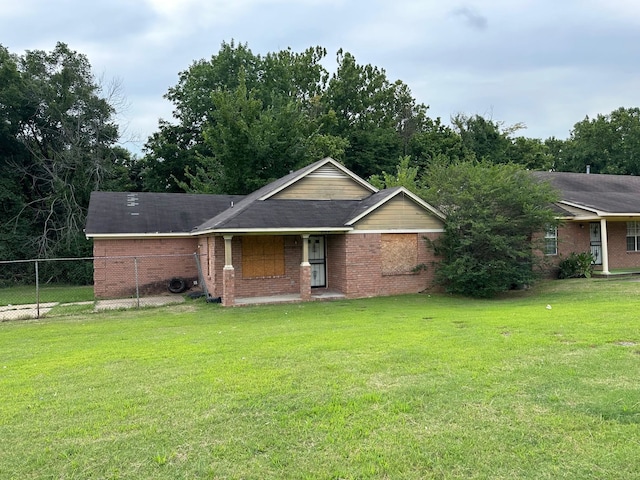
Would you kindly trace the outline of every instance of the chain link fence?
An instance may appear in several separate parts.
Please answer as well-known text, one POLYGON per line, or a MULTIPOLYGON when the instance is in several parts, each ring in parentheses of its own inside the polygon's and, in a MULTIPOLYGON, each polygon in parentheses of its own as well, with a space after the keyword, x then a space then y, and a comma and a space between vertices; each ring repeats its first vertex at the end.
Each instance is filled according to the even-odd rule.
POLYGON ((187 297, 208 296, 201 272, 201 259, 199 254, 182 255, 160 255, 19 260, 15 261, 0 261, 0 321, 41 318, 45 316, 64 315, 109 309, 132 308, 181 302, 187 297))

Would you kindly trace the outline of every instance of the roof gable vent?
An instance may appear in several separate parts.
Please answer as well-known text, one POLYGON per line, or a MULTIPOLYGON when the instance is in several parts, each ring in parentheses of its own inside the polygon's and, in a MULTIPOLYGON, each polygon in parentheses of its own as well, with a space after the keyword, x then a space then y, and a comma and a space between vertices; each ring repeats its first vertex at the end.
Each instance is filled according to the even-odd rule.
POLYGON ((348 178, 348 176, 343 172, 339 170, 330 164, 325 164, 314 171, 308 175, 309 177, 340 178, 348 178))

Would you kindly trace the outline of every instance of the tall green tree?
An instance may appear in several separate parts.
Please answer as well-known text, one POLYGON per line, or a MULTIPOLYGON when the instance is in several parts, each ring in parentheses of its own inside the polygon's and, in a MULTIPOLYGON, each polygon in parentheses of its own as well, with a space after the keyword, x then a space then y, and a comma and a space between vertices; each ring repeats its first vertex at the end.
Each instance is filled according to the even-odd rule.
POLYGON ((116 146, 118 128, 114 120, 115 110, 108 95, 94 79, 88 59, 61 42, 50 52, 38 50, 28 51, 23 56, 11 55, 5 48, 0 48, 0 161, 0 181, 5 188, 0 188, 2 199, 0 236, 4 239, 0 254, 6 258, 42 258, 87 255, 91 246, 83 234, 90 192, 99 189, 120 173, 113 167, 129 153, 116 146))
POLYGON ((436 278, 449 292, 478 297, 490 297, 516 286, 531 284, 535 280, 536 249, 542 247, 531 242, 535 234, 556 223, 555 216, 550 206, 557 198, 557 194, 548 184, 535 182, 527 171, 513 164, 498 164, 487 162, 466 161, 452 164, 443 162, 431 165, 423 179, 425 183, 424 198, 446 214, 445 229, 443 236, 433 244, 441 260, 436 272, 436 278))
POLYGON ((28 152, 25 147, 19 140, 20 126, 32 113, 32 109, 28 107, 26 87, 18 67, 19 59, 4 47, 0 46, 0 259, 25 259, 29 252, 25 247, 25 239, 29 239, 29 232, 34 219, 27 213, 19 215, 24 211, 28 200, 27 195, 28 191, 17 166, 21 167, 27 162, 28 152))
POLYGON ((409 149, 407 154, 411 155, 413 163, 418 167, 420 173, 432 163, 442 158, 446 158, 453 162, 459 161, 468 156, 468 152, 463 145, 462 136, 451 127, 442 123, 442 121, 439 117, 435 119, 427 118, 424 123, 421 129, 414 134, 410 139, 408 147, 409 149))
POLYGON ((323 100, 327 111, 335 114, 337 122, 330 132, 346 139, 349 143, 345 153, 345 165, 360 176, 366 177, 394 167, 398 157, 407 153, 410 139, 414 133, 421 131, 426 121, 426 106, 416 103, 408 87, 402 81, 390 82, 384 70, 375 66, 358 64, 353 54, 339 50, 337 56, 337 69, 330 79, 323 100))
POLYGON ((463 147, 467 155, 473 155, 478 161, 486 159, 494 163, 509 163, 509 150, 511 143, 509 136, 512 130, 502 131, 499 123, 478 115, 471 116, 462 114, 458 114, 452 117, 452 125, 456 132, 460 135, 463 147))
POLYGON ((22 121, 18 138, 29 153, 28 161, 16 166, 30 182, 28 209, 33 213, 39 232, 32 239, 37 245, 36 254, 41 257, 87 252, 87 245, 82 236, 90 192, 99 189, 110 173, 114 153, 111 149, 118 138, 118 129, 113 119, 115 110, 101 94, 101 88, 94 79, 88 59, 83 55, 69 49, 67 45, 58 43, 53 51, 28 51, 20 60, 19 65, 25 85, 30 116, 22 121))
POLYGON ((408 156, 400 157, 395 174, 383 171, 381 175, 373 175, 367 180, 374 186, 379 189, 391 188, 401 186, 414 193, 419 193, 420 188, 418 185, 418 166, 411 166, 411 157, 407 155, 408 156))
POLYGON ((175 192, 183 191, 183 186, 189 184, 188 171, 195 172, 200 165, 201 159, 210 157, 214 154, 204 140, 204 130, 215 123, 212 116, 216 109, 212 95, 215 92, 230 91, 238 87, 241 73, 246 88, 251 91, 258 85, 260 57, 253 54, 246 44, 237 44, 233 42, 223 43, 219 52, 208 60, 203 59, 195 62, 186 70, 180 73, 178 84, 170 88, 164 97, 174 104, 173 115, 175 122, 160 119, 158 131, 150 136, 144 147, 143 172, 144 190, 175 192))
POLYGON ((587 117, 574 125, 570 137, 564 144, 562 154, 558 159, 556 169, 560 171, 585 172, 588 165, 592 173, 640 175, 640 108, 619 108, 606 115, 599 114, 594 118, 587 117))
POLYGON ((220 52, 208 61, 200 61, 181 74, 179 84, 165 96, 175 104, 174 123, 161 122, 160 129, 146 143, 143 175, 146 189, 166 191, 212 191, 222 193, 245 193, 246 189, 259 186, 280 173, 309 163, 325 156, 331 156, 364 177, 393 168, 398 157, 409 153, 411 138, 426 125, 426 107, 414 100, 408 87, 400 81, 390 82, 382 69, 369 65, 359 65, 350 53, 338 52, 336 72, 330 76, 323 65, 326 49, 317 46, 298 53, 288 49, 262 56, 253 54, 246 45, 236 45, 223 43, 220 52))

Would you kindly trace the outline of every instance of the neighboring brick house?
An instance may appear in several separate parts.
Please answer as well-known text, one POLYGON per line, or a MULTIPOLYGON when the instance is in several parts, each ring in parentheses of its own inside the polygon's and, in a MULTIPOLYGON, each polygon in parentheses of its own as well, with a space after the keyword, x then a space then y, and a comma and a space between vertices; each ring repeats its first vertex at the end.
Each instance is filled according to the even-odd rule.
POLYGON ((108 192, 93 192, 85 232, 94 242, 94 288, 97 297, 115 297, 131 291, 136 279, 119 273, 110 257, 117 257, 122 262, 141 261, 153 254, 153 264, 141 269, 136 262, 137 282, 147 285, 165 285, 173 277, 204 281, 209 297, 220 297, 223 305, 230 306, 242 303, 247 298, 289 295, 294 300, 306 301, 332 294, 352 298, 421 292, 432 286, 435 257, 425 244, 425 238, 434 239, 443 232, 443 214, 404 188, 398 187, 380 191, 332 159, 326 158, 285 176, 246 196, 108 192))
POLYGON ((537 179, 550 182, 559 192, 561 200, 555 205, 559 216, 563 221, 560 227, 547 232, 545 239, 547 258, 556 264, 571 253, 591 252, 595 259, 595 268, 603 274, 610 274, 612 270, 640 270, 640 177, 625 175, 615 175, 557 172, 532 172, 537 179))

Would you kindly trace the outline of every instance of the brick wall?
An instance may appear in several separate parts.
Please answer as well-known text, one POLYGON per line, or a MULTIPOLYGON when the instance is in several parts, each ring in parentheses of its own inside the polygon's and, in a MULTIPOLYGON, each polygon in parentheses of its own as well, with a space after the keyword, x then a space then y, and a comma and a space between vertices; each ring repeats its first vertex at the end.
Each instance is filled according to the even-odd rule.
POLYGON ((198 277, 197 263, 193 254, 198 252, 198 240, 190 238, 163 239, 122 239, 112 240, 94 239, 94 291, 96 298, 130 297, 136 295, 136 262, 139 293, 144 295, 158 293, 166 293, 169 280, 174 277, 180 277, 186 280, 190 286, 198 277))
POLYGON ((626 236, 627 232, 627 227, 626 222, 608 222, 607 227, 608 238, 609 242, 608 246, 609 258, 609 269, 640 268, 640 252, 627 252, 626 236))
MULTIPOLYGON (((302 237, 295 235, 284 237, 285 261, 285 270, 284 275, 268 277, 244 278, 242 268, 242 236, 234 236, 232 240, 232 261, 235 273, 235 294, 236 298, 300 293, 300 266, 302 259, 302 237)), ((209 250, 211 262, 209 274, 205 275, 210 295, 223 297, 222 284, 224 262, 224 239, 218 236, 210 238, 209 250)))
MULTIPOLYGON (((590 251, 590 237, 589 222, 577 223, 579 222, 569 222, 558 228, 558 255, 554 256, 545 255, 545 259, 549 264, 549 269, 553 272, 558 263, 572 253, 581 253, 590 251)), ((626 221, 613 222, 609 221, 607 225, 608 252, 609 258, 609 269, 640 268, 640 252, 626 252, 626 221)), ((600 266, 596 266, 596 270, 600 268, 600 266)))
POLYGON ((327 290, 344 293, 347 291, 347 271, 346 248, 346 235, 342 234, 340 235, 328 235, 326 239, 327 257, 326 255, 327 269, 327 290))
MULTIPOLYGON (((383 275, 381 264, 381 233, 330 235, 326 236, 327 256, 327 290, 341 292, 351 298, 412 293, 416 293, 433 287, 434 261, 433 253, 425 246, 423 236, 434 239, 438 234, 409 234, 418 242, 416 265, 423 264, 427 267, 426 271, 389 275, 383 275)), ((300 264, 302 260, 302 237, 295 235, 284 237, 285 257, 285 273, 281 276, 253 278, 244 278, 242 272, 242 238, 238 236, 232 239, 233 264, 235 271, 235 298, 300 293, 300 264)), ((213 296, 223 296, 222 284, 224 261, 224 240, 220 237, 212 237, 208 245, 209 259, 208 272, 205 276, 209 293, 213 296)), ((201 239, 200 249, 207 248, 201 239)))
POLYGON ((434 262, 437 261, 431 250, 427 249, 422 237, 436 238, 438 234, 405 234, 415 237, 418 244, 416 266, 422 264, 426 266, 426 270, 399 274, 384 275, 382 271, 381 258, 381 233, 368 233, 366 234, 357 234, 345 235, 346 243, 345 254, 346 288, 342 291, 350 298, 416 293, 433 288, 434 262))

